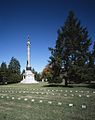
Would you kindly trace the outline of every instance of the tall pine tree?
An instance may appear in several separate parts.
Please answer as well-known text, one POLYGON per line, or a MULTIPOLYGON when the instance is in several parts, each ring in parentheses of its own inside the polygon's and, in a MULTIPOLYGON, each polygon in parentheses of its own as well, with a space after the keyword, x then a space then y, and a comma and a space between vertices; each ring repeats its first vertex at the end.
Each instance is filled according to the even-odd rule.
POLYGON ((20 67, 21 67, 19 62, 16 58, 12 57, 11 59, 8 67, 11 72, 14 73, 20 74, 20 67))
POLYGON ((82 80, 84 77, 83 71, 83 67, 87 64, 88 60, 89 46, 91 45, 91 41, 88 35, 88 33, 87 29, 82 26, 81 26, 80 22, 75 16, 73 12, 71 11, 69 14, 63 27, 61 27, 58 31, 58 36, 54 50, 53 48, 48 49, 51 51, 50 63, 52 67, 52 76, 51 81, 54 82, 59 81, 57 82, 62 81, 62 75, 65 80, 65 84, 67 87, 68 83, 68 80, 74 80, 78 81, 80 79, 82 80))
POLYGON ((7 71, 7 66, 5 62, 2 62, 0 69, 0 82, 1 84, 5 84, 7 80, 7 73, 8 69, 7 71))
POLYGON ((18 60, 16 58, 12 57, 8 66, 8 75, 9 73, 8 79, 8 83, 16 83, 21 81, 22 77, 23 76, 19 73, 21 73, 20 70, 20 64, 18 60))

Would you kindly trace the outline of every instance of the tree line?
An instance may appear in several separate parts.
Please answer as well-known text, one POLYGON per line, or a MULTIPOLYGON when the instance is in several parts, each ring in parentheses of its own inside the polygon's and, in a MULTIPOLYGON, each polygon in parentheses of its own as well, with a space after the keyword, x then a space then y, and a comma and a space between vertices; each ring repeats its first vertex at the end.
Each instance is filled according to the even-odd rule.
POLYGON ((66 87, 68 84, 69 83, 73 83, 90 82, 95 80, 95 41, 93 42, 89 36, 89 34, 87 28, 82 26, 80 20, 75 16, 74 12, 70 11, 68 16, 63 26, 59 28, 57 32, 58 34, 58 35, 55 46, 54 48, 49 48, 49 50, 51 53, 51 55, 49 59, 49 62, 45 69, 44 69, 42 73, 42 77, 50 83, 61 83, 64 79, 66 87))
POLYGON ((21 67, 19 62, 16 58, 12 57, 9 63, 9 65, 6 64, 6 62, 2 62, 0 68, 0 84, 4 84, 17 83, 21 81, 22 79, 22 75, 20 70, 20 66, 21 67))
MULTIPOLYGON (((8 65, 7 66, 6 62, 2 62, 0 66, 0 84, 9 84, 22 82, 20 81, 23 79, 23 75, 25 72, 25 70, 22 71, 22 74, 20 68, 21 68, 20 63, 16 58, 12 57, 8 65)), ((41 74, 36 71, 35 71, 34 67, 31 71, 34 73, 35 80, 40 81, 41 81, 41 74)))

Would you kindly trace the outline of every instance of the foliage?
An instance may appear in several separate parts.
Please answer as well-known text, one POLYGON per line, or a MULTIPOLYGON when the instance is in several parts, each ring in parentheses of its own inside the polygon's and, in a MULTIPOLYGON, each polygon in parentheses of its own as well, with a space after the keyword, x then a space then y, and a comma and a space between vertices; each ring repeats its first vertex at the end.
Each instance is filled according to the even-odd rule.
POLYGON ((91 63, 90 61, 92 58, 92 54, 90 54, 89 49, 89 48, 91 44, 91 39, 89 37, 87 29, 82 26, 81 27, 80 21, 76 18, 75 14, 71 11, 68 16, 64 25, 58 31, 58 39, 57 37, 55 48, 49 48, 49 49, 51 52, 50 60, 49 63, 52 67, 51 66, 52 82, 54 82, 54 83, 62 81, 63 78, 65 78, 65 83, 66 87, 68 85, 68 81, 73 81, 82 82, 85 80, 83 79, 89 80, 93 80, 92 75, 90 75, 90 70, 94 71, 93 70, 92 68, 89 68, 89 63, 91 63))
POLYGON ((32 71, 34 74, 35 80, 37 81, 41 81, 41 74, 36 71, 35 70, 33 67, 32 71))
POLYGON ((16 58, 12 57, 11 59, 8 67, 11 72, 14 73, 20 74, 20 64, 18 60, 16 58))
POLYGON ((51 66, 49 64, 43 69, 41 79, 45 81, 51 81, 52 76, 51 71, 51 67, 50 69, 51 66))
POLYGON ((41 81, 41 74, 37 72, 35 72, 35 80, 40 81, 41 81))
POLYGON ((4 61, 1 65, 0 70, 0 84, 14 83, 20 82, 22 78, 22 75, 20 73, 20 64, 18 60, 16 58, 12 57, 8 66, 8 68, 5 62, 4 64, 4 61))
POLYGON ((22 75, 15 73, 13 73, 9 72, 8 81, 8 83, 19 83, 22 79, 22 75))
POLYGON ((7 66, 5 62, 2 62, 0 69, 0 84, 5 84, 5 83, 7 80, 7 70, 8 72, 7 66))

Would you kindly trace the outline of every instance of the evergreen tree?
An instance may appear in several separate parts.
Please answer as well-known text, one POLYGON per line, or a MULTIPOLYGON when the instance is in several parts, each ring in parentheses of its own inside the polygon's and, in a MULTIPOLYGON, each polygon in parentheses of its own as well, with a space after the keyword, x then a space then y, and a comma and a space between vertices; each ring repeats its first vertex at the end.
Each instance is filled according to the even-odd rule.
POLYGON ((84 72, 83 72, 85 65, 88 61, 89 47, 91 45, 91 41, 88 35, 88 33, 87 29, 80 25, 80 21, 76 18, 73 12, 70 12, 68 17, 63 28, 62 29, 64 41, 63 54, 62 52, 63 57, 62 60, 63 58, 64 69, 67 73, 67 75, 69 79, 70 80, 74 80, 78 81, 79 80, 83 80, 85 76, 84 72))
POLYGON ((23 76, 19 73, 21 73, 20 70, 20 64, 18 60, 16 58, 12 57, 8 66, 8 76, 9 74, 8 79, 8 83, 16 83, 21 81, 22 77, 23 76))
POLYGON ((14 73, 20 74, 20 64, 18 60, 16 58, 12 57, 11 59, 8 67, 11 72, 14 73))
POLYGON ((88 33, 87 29, 82 26, 81 26, 80 22, 75 16, 73 12, 71 11, 69 14, 63 27, 61 27, 58 31, 58 37, 56 43, 56 45, 54 49, 52 48, 48 49, 51 51, 50 63, 52 67, 52 77, 51 81, 54 82, 59 81, 57 82, 62 81, 62 75, 65 79, 65 84, 67 87, 68 83, 68 79, 71 80, 79 80, 77 79, 81 78, 81 81, 84 76, 83 72, 83 68, 88 61, 89 47, 91 45, 91 41, 88 35, 88 33))
POLYGON ((5 62, 2 62, 1 67, 1 68, 2 71, 6 71, 7 70, 7 66, 5 62))
POLYGON ((0 83, 3 84, 7 83, 7 73, 8 69, 7 71, 7 66, 5 62, 2 62, 0 69, 0 83))
POLYGON ((92 54, 93 58, 93 62, 95 66, 95 42, 94 42, 92 54))

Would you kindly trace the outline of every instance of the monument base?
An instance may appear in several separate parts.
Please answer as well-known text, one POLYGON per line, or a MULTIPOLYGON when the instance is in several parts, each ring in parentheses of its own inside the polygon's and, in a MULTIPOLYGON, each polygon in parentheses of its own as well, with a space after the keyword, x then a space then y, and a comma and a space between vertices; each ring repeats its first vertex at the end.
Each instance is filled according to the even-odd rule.
POLYGON ((22 79, 21 83, 25 84, 38 83, 34 78, 34 75, 31 70, 26 70, 23 76, 23 81, 22 79))

